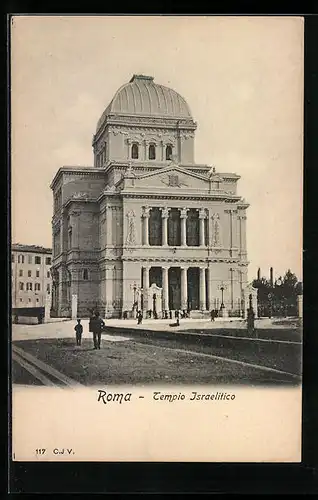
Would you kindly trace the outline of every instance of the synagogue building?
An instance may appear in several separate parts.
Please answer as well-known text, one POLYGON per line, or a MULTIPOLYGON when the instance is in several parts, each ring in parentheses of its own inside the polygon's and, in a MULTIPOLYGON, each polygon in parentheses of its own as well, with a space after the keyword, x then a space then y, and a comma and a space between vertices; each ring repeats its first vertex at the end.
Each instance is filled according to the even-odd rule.
POLYGON ((247 283, 246 210, 249 206, 236 191, 240 176, 235 173, 219 172, 212 166, 194 163, 194 144, 197 125, 184 98, 172 89, 156 83, 151 76, 135 75, 118 90, 98 121, 93 140, 94 165, 83 167, 64 166, 59 169, 51 184, 54 200, 54 210, 52 222, 53 238, 53 277, 52 316, 70 316, 75 303, 78 315, 84 317, 97 307, 103 317, 135 317, 137 310, 142 310, 145 316, 164 317, 171 311, 180 310, 188 312, 190 316, 208 315, 212 309, 233 316, 242 316, 248 305, 246 298, 247 283))

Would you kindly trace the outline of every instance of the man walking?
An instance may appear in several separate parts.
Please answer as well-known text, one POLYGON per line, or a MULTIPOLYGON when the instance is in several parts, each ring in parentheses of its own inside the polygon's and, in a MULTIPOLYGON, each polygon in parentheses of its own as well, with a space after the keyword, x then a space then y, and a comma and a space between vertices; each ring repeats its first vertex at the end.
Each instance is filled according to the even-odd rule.
POLYGON ((90 323, 90 331, 92 331, 93 335, 94 349, 100 349, 101 339, 101 333, 105 325, 104 321, 100 318, 99 314, 100 313, 96 311, 93 317, 91 318, 90 323))
POLYGON ((77 323, 74 329, 76 333, 76 344, 77 346, 81 346, 82 335, 83 331, 83 327, 81 323, 81 319, 77 319, 77 323))

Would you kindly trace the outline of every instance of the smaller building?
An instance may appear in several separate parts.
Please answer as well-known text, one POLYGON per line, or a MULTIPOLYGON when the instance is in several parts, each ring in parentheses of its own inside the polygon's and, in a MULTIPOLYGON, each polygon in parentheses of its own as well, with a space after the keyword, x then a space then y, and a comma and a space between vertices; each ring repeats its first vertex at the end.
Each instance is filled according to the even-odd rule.
POLYGON ((51 294, 52 288, 51 272, 52 258, 52 249, 34 245, 13 244, 11 248, 12 291, 12 308, 25 307, 44 307, 46 302, 46 295, 51 294))

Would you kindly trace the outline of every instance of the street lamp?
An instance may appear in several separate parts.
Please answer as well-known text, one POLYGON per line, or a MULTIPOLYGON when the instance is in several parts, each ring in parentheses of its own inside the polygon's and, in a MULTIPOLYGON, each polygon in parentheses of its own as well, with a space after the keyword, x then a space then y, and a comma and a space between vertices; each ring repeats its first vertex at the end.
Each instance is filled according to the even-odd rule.
MULTIPOLYGON (((281 292, 280 290, 279 293, 279 297, 280 313, 283 307, 284 311, 285 317, 286 315, 286 308, 284 306, 284 298, 282 301, 281 292), (283 305, 282 303, 283 301, 283 305)), ((279 288, 280 288, 282 284, 282 280, 280 276, 276 281, 275 286, 279 288)))
POLYGON ((137 310, 138 303, 137 298, 137 293, 138 287, 135 281, 134 283, 130 285, 130 288, 133 292, 133 311, 137 310))
POLYGON ((221 305, 220 309, 224 309, 225 308, 224 303, 224 290, 228 289, 227 288, 224 284, 223 281, 222 284, 218 286, 218 289, 221 290, 221 305))

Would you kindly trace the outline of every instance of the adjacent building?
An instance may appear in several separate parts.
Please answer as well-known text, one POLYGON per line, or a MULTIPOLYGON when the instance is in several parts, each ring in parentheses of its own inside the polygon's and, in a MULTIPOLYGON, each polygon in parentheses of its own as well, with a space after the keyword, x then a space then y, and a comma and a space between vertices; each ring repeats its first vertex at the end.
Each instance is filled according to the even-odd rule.
POLYGON ((27 307, 43 307, 46 303, 46 296, 51 293, 52 283, 50 270, 52 263, 52 249, 34 245, 12 244, 11 249, 12 287, 12 308, 27 307))
POLYGON ((218 172, 212 165, 195 164, 194 153, 196 125, 186 100, 174 90, 154 82, 153 76, 135 75, 119 89, 100 117, 93 140, 94 165, 85 167, 63 167, 58 170, 51 184, 54 200, 54 212, 52 221, 53 241, 53 280, 52 315, 69 317, 75 300, 79 316, 87 316, 92 308, 98 308, 104 317, 133 316, 138 308, 159 318, 176 309, 186 310, 193 316, 215 310, 227 310, 230 315, 240 315, 248 307, 246 290, 247 282, 246 211, 249 205, 236 191, 240 176, 230 172, 218 172))

